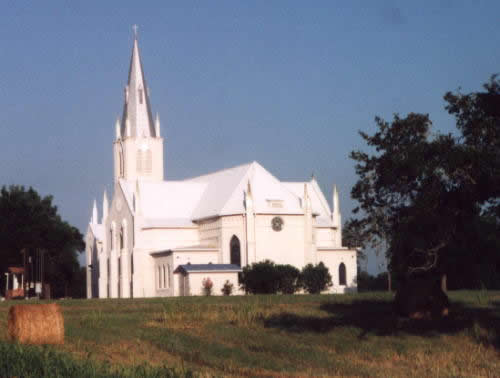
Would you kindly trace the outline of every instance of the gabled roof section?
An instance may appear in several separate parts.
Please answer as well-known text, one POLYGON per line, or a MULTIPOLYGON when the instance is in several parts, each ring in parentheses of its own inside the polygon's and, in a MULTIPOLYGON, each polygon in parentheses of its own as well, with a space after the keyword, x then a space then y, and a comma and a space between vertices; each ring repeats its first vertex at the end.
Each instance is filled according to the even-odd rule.
POLYGON ((313 180, 309 182, 283 182, 282 184, 286 187, 298 197, 303 201, 304 193, 304 185, 308 185, 307 186, 308 193, 311 201, 312 209, 312 213, 317 216, 324 217, 330 217, 331 215, 330 207, 316 181, 317 180, 313 180))
POLYGON ((143 181, 139 181, 139 205, 146 224, 152 227, 189 227, 195 225, 191 222, 193 212, 206 188, 206 184, 202 183, 179 181, 165 181, 161 182, 143 181))
POLYGON ((303 212, 298 198, 291 192, 276 178, 257 162, 247 164, 186 180, 188 182, 206 183, 207 187, 200 201, 193 214, 193 220, 234 214, 240 214, 245 212, 244 195, 249 182, 251 187, 255 213, 284 214, 299 214, 303 212))
POLYGON ((155 137, 155 129, 151 109, 149 95, 149 91, 147 86, 140 56, 137 37, 135 37, 133 46, 128 78, 128 82, 125 91, 125 100, 121 124, 121 134, 123 138, 127 137, 129 131, 131 137, 155 137))
POLYGON ((243 165, 186 180, 185 182, 204 184, 206 188, 192 215, 194 219, 200 219, 217 216, 244 212, 243 203, 243 195, 246 185, 245 179, 248 175, 252 164, 243 165))

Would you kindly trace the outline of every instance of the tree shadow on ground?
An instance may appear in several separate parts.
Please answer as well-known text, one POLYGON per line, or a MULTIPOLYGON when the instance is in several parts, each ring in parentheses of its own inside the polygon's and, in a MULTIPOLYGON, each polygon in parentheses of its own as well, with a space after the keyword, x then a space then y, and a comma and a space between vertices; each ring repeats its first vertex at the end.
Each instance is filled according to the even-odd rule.
POLYGON ((323 333, 331 331, 339 327, 355 327, 361 329, 358 339, 364 339, 369 334, 380 336, 407 334, 418 335, 428 337, 434 337, 443 334, 455 334, 464 331, 480 343, 500 349, 500 301, 490 302, 488 306, 482 306, 466 305, 460 302, 452 302, 449 316, 441 319, 428 320, 403 318, 395 314, 392 303, 384 300, 358 300, 349 304, 341 303, 327 302, 320 305, 320 309, 326 312, 328 316, 303 316, 292 313, 283 313, 264 318, 264 326, 297 333, 306 332, 312 332, 323 333))

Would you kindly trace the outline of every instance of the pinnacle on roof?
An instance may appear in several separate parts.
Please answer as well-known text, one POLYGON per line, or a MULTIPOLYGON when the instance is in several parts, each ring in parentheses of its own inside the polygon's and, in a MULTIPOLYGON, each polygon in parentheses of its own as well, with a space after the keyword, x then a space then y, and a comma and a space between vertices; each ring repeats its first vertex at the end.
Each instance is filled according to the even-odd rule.
POLYGON ((152 115, 148 90, 142 66, 138 44, 137 33, 137 27, 134 27, 134 40, 131 58, 127 85, 125 89, 125 100, 121 125, 121 136, 142 137, 155 137, 156 133, 152 115), (130 126, 130 130, 127 130, 127 122, 130 126))

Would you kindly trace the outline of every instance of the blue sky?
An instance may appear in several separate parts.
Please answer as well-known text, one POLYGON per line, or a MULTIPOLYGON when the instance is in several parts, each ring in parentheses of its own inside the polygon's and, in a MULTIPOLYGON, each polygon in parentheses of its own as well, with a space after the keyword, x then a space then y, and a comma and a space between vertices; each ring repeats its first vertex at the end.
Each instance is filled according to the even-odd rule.
MULTIPOLYGON (((112 191, 112 146, 115 120, 121 113, 132 43, 132 24, 138 24, 140 47, 154 113, 159 112, 165 141, 166 178, 180 179, 256 160, 281 180, 306 180, 313 173, 330 199, 332 183, 337 183, 340 190, 343 218, 347 219, 354 205, 348 194, 357 177, 348 155, 351 150, 364 147, 357 131, 375 132, 375 115, 390 119, 393 113, 421 112, 430 114, 435 130, 452 131, 455 124, 445 111, 442 97, 447 90, 476 91, 493 73, 500 72, 500 1, 424 1, 418 2, 324 1, 178 1, 140 1, 34 2, 9 1, 3 4, 0 16, 0 185, 31 185, 43 195, 52 194, 63 218, 85 232, 93 199, 101 200, 103 190, 112 191)), ((372 258, 368 266, 372 271, 378 263, 372 258)))

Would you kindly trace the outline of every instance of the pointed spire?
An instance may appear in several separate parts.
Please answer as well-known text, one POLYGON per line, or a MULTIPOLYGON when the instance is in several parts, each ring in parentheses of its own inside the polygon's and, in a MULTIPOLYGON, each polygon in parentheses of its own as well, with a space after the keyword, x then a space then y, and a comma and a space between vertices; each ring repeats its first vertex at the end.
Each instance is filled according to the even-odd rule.
POLYGON ((334 183, 333 188, 333 196, 332 201, 333 213, 337 213, 339 210, 339 199, 338 194, 337 187, 334 183))
POLYGON ((119 139, 121 139, 120 120, 118 116, 117 119, 115 123, 115 127, 116 137, 117 141, 119 139))
POLYGON ((104 224, 108 215, 108 210, 109 210, 107 194, 106 190, 105 189, 103 196, 103 208, 102 223, 104 224))
POLYGON ((147 87, 139 51, 137 35, 137 26, 134 24, 134 40, 130 64, 128 80, 126 90, 125 101, 122 119, 121 132, 122 135, 130 135, 126 133, 127 123, 129 119, 131 129, 129 134, 133 137, 138 136, 154 137, 155 133, 154 124, 150 105, 149 92, 147 87))
POLYGON ((131 135, 130 119, 129 121, 128 117, 125 122, 126 128, 126 137, 130 137, 131 135))
POLYGON ((155 131, 156 137, 160 137, 160 120, 159 115, 160 114, 156 113, 155 126, 155 131))
POLYGON ((91 222, 93 224, 97 224, 98 222, 98 216, 96 200, 94 199, 91 222))
POLYGON ((338 187, 334 184, 333 188, 332 201, 332 221, 334 225, 334 226, 339 227, 341 222, 340 210, 339 205, 339 196, 337 188, 338 187))
POLYGON ((312 209, 311 200, 308 191, 308 184, 306 183, 304 183, 304 202, 303 204, 304 210, 306 213, 310 213, 312 209))

